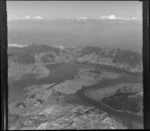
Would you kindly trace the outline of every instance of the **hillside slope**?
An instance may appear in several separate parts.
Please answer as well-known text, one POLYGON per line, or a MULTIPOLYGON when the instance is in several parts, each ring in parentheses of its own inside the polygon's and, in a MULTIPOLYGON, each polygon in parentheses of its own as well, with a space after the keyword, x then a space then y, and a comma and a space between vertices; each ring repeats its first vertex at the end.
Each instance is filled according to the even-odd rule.
POLYGON ((110 66, 119 68, 124 69, 129 72, 139 72, 141 73, 143 69, 142 62, 142 58, 140 54, 131 51, 119 49, 112 49, 95 47, 89 46, 85 47, 67 48, 61 49, 56 47, 45 45, 30 45, 22 48, 12 47, 8 47, 8 65, 9 63, 8 73, 9 77, 18 75, 21 76, 28 73, 35 73, 40 74, 44 71, 47 74, 43 76, 48 76, 46 65, 49 64, 67 63, 72 61, 76 61, 78 63, 88 63, 104 65, 108 65, 110 66))

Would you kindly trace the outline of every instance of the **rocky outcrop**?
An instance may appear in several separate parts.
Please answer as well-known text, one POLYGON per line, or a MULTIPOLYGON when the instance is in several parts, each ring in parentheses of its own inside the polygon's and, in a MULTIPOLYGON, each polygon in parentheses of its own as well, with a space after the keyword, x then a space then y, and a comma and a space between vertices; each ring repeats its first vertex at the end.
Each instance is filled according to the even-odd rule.
POLYGON ((67 63, 71 61, 72 59, 73 61, 73 56, 74 58, 73 54, 67 52, 61 51, 57 54, 55 52, 51 52, 36 54, 35 56, 35 60, 40 63, 45 65, 46 64, 52 64, 63 63, 67 63))
POLYGON ((19 121, 18 123, 14 124, 9 128, 12 129, 32 129, 41 130, 45 129, 49 130, 56 129, 126 129, 126 125, 125 127, 123 124, 111 117, 106 113, 105 113, 99 109, 97 109, 91 106, 87 107, 79 105, 69 104, 65 105, 59 105, 47 106, 38 111, 38 113, 35 109, 34 113, 27 113, 22 116, 20 116, 19 121))
POLYGON ((99 64, 113 66, 119 68, 127 70, 125 71, 134 72, 142 72, 143 68, 142 61, 142 55, 141 57, 138 53, 124 50, 118 49, 111 49, 94 47, 86 47, 81 51, 81 55, 76 61, 80 63, 88 63, 99 64))
POLYGON ((30 74, 36 75, 35 76, 37 79, 48 76, 50 72, 50 70, 46 68, 47 67, 39 63, 29 64, 20 64, 13 61, 9 60, 8 76, 9 79, 18 80, 24 76, 30 74))

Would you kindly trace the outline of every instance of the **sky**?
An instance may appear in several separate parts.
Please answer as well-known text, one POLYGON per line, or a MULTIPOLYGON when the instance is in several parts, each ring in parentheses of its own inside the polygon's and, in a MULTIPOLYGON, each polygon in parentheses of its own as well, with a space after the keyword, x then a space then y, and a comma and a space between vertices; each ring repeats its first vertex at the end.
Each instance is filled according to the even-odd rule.
POLYGON ((81 17, 94 18, 98 18, 103 16, 114 15, 117 17, 132 17, 141 18, 142 16, 142 2, 136 1, 7 1, 7 14, 9 18, 24 18, 22 17, 29 18, 36 17, 40 19, 41 18, 77 18, 81 17))

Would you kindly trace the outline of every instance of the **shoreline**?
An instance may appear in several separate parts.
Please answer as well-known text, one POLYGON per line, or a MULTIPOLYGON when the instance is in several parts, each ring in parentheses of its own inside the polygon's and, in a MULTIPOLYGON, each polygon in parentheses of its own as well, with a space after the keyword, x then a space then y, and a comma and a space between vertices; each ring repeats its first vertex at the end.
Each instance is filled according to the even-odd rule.
MULTIPOLYGON (((109 114, 114 116, 121 120, 121 121, 125 121, 124 120, 129 122, 129 120, 131 124, 133 120, 134 121, 137 121, 135 122, 142 123, 143 121, 143 117, 138 115, 133 114, 128 112, 120 111, 114 109, 110 107, 102 102, 98 102, 95 100, 91 98, 87 95, 87 91, 88 93, 92 93, 89 91, 94 90, 95 90, 102 87, 97 86, 97 84, 95 84, 95 85, 84 88, 78 91, 77 90, 77 95, 83 100, 96 107, 101 109, 109 114)), ((112 85, 112 83, 106 82, 108 83, 104 84, 105 83, 105 79, 104 81, 100 82, 103 86, 102 88, 105 88, 105 86, 112 85)), ((114 81, 115 81, 119 79, 114 79, 114 81)), ((106 80, 109 81, 113 81, 111 80, 106 80)))

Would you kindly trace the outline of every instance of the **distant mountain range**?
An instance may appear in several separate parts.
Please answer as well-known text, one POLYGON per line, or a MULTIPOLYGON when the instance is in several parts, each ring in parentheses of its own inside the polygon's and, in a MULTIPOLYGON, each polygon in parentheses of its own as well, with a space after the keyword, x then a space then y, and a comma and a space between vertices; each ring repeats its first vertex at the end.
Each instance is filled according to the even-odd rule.
POLYGON ((129 50, 116 49, 102 48, 89 46, 85 47, 64 48, 54 47, 46 45, 28 45, 30 46, 21 47, 23 48, 10 46, 8 48, 8 60, 16 63, 25 65, 32 64, 36 63, 47 64, 64 63, 72 61, 76 61, 78 63, 89 63, 107 65, 115 67, 124 69, 130 72, 142 72, 143 67, 142 60, 142 56, 136 52, 128 51, 129 50))

